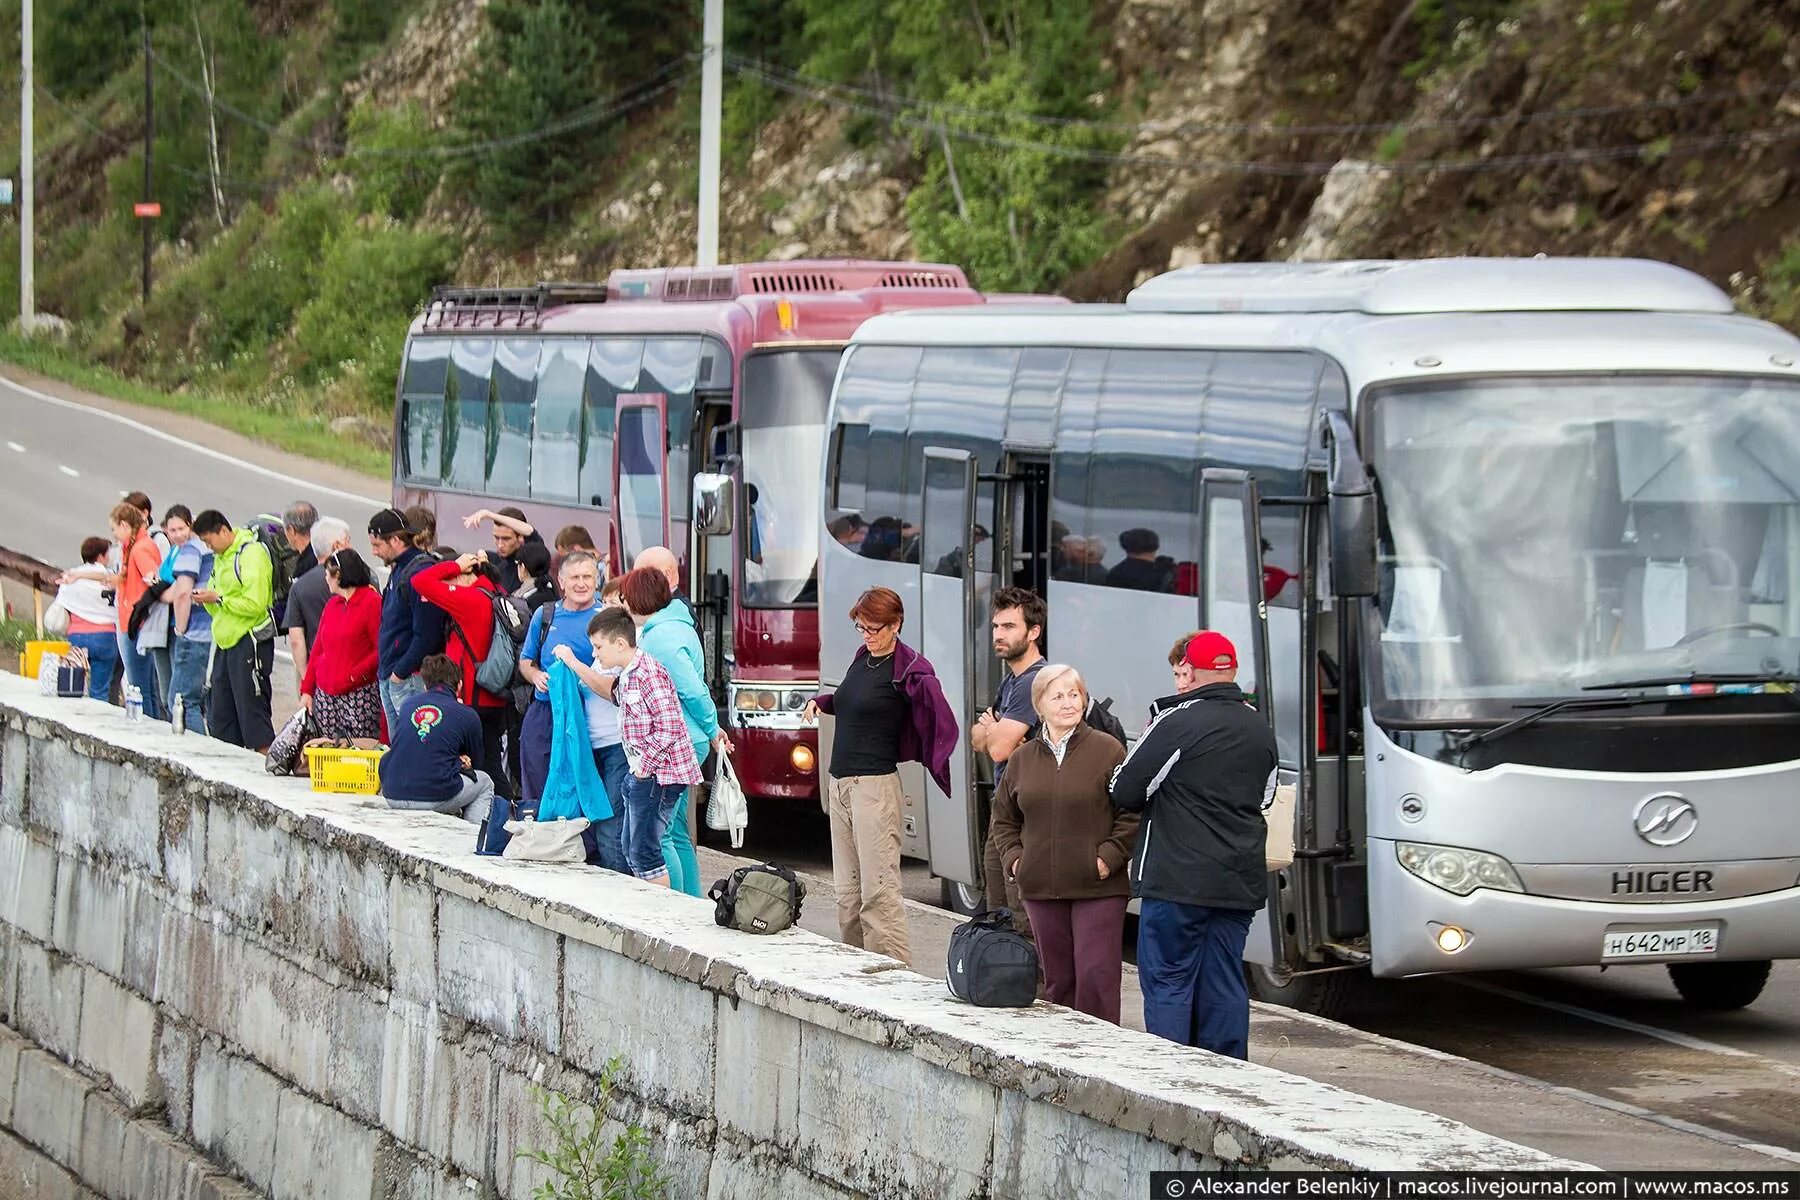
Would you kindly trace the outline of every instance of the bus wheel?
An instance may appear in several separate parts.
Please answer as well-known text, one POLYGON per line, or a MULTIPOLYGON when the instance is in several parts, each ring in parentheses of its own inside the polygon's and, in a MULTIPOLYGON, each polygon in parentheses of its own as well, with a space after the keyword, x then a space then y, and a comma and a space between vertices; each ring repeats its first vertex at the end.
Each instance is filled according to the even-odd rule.
POLYGON ((1730 962, 1666 964, 1672 982, 1686 1003, 1697 1008, 1715 1010, 1738 1009, 1749 1005, 1759 997, 1770 975, 1771 963, 1768 959, 1730 962))
POLYGON ((941 907, 963 916, 971 916, 985 908, 985 893, 981 888, 942 877, 940 881, 942 892, 941 907))
POLYGON ((1340 970, 1298 975, 1274 971, 1262 965, 1245 963, 1245 971, 1251 997, 1256 1000, 1285 1007, 1331 1019, 1337 1019, 1349 1010, 1362 984, 1369 978, 1365 970, 1340 970))

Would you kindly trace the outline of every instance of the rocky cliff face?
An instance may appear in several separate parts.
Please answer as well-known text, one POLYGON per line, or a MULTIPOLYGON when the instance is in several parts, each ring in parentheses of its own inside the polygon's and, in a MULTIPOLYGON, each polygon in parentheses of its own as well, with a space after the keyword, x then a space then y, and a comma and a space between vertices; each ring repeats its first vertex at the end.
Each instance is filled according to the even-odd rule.
MULTIPOLYGON (((1140 280, 1176 265, 1242 259, 1546 253, 1650 255, 1690 266, 1754 300, 1761 276, 1800 225, 1800 7, 1740 0, 1112 0, 1096 9, 1107 35, 1108 65, 1133 123, 1110 173, 1105 207, 1116 219, 1114 248, 1063 284, 1076 298, 1115 299, 1140 280)), ((794 102, 778 108, 743 145, 728 146, 722 241, 726 257, 741 259, 852 255, 903 257, 913 252, 903 205, 930 148, 904 135, 850 140, 847 114, 826 104, 794 102)), ((693 251, 695 138, 692 105, 639 120, 627 137, 627 160, 588 215, 520 258, 496 259, 472 248, 463 266, 471 278, 599 272, 612 266, 687 261, 693 251)), ((354 85, 385 102, 410 95, 433 112, 473 46, 483 0, 440 0, 354 85)))

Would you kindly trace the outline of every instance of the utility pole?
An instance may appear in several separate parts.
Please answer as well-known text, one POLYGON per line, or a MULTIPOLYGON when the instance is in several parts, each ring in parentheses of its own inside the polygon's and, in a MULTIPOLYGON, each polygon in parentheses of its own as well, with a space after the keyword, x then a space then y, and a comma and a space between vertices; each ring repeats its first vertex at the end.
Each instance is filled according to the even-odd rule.
POLYGON ((20 139, 21 181, 20 234, 20 320, 22 332, 29 334, 34 324, 35 314, 34 279, 34 159, 33 140, 34 86, 33 63, 33 0, 22 0, 21 47, 21 116, 20 139))
MULTIPOLYGON (((146 16, 142 20, 142 45, 144 72, 144 112, 143 157, 144 168, 143 201, 147 205, 153 202, 153 147, 154 125, 153 94, 153 70, 150 26, 146 16)), ((147 304, 151 294, 151 265, 153 245, 153 226, 150 218, 140 218, 142 229, 142 297, 147 304)))
POLYGON ((722 108, 723 0, 704 0, 702 84, 699 179, 699 222, 696 265, 700 267, 716 267, 718 260, 720 158, 722 108))

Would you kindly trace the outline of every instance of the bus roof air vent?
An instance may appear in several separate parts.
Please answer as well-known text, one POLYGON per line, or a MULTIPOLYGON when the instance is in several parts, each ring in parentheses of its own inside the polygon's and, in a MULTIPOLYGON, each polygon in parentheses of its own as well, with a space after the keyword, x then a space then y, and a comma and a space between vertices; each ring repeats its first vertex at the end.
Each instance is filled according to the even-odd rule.
POLYGON ((886 288, 964 288, 968 286, 966 279, 958 272, 929 269, 890 271, 881 277, 879 286, 886 288))
POLYGON ((1487 258, 1468 257, 1404 261, 1364 260, 1314 263, 1236 263, 1196 265, 1163 274, 1131 291, 1127 306, 1142 312, 1190 313, 1308 313, 1357 312, 1374 315, 1494 312, 1650 311, 1729 314, 1734 311, 1729 296, 1702 277, 1669 264, 1639 259, 1597 258, 1487 258))
POLYGON ((756 294, 783 293, 826 293, 844 290, 838 280, 822 272, 812 271, 760 272, 749 272, 751 288, 756 294))

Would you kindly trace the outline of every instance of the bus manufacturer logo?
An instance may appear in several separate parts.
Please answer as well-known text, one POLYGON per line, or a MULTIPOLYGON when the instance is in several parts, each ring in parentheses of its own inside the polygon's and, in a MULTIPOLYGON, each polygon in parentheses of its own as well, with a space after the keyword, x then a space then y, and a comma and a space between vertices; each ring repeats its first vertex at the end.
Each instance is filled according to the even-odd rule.
POLYGON ((1697 827, 1697 813, 1693 805, 1683 797, 1672 793, 1652 795, 1640 803, 1634 813, 1633 824, 1638 836, 1647 843, 1661 847, 1675 846, 1690 837, 1697 827))

